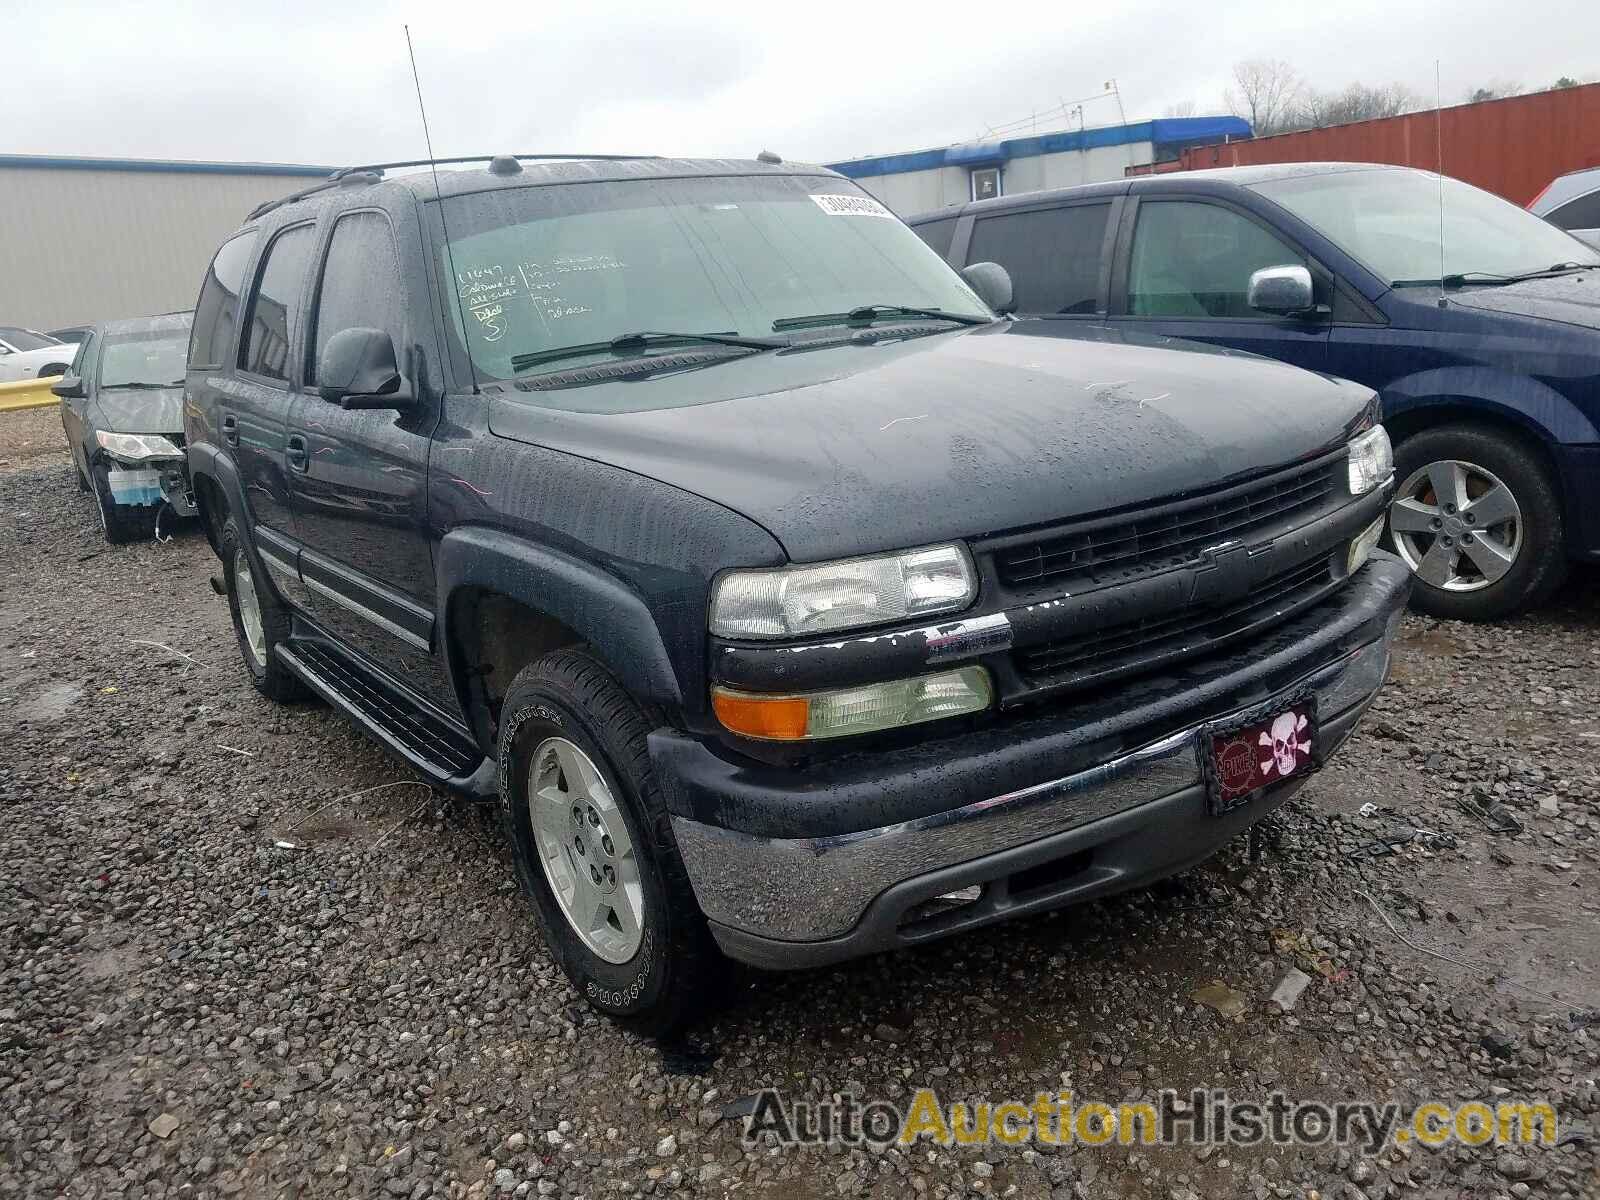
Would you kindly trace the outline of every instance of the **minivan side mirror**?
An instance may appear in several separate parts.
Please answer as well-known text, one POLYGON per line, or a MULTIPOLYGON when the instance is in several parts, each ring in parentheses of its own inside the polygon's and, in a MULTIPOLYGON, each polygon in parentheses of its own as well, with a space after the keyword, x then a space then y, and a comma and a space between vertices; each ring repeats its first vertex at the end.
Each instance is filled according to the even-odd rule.
POLYGON ((374 328, 354 327, 337 332, 325 346, 317 365, 318 392, 324 400, 340 404, 344 409, 404 409, 410 406, 412 397, 403 387, 393 340, 389 333, 374 328))
POLYGON ((50 391, 60 398, 86 398, 86 391, 84 381, 81 377, 69 374, 63 376, 51 385, 50 391))
POLYGON ((1270 267, 1255 271, 1250 277, 1247 290, 1247 304, 1254 310, 1276 315, 1297 315, 1312 312, 1315 308, 1312 276, 1304 265, 1295 264, 1270 267))
POLYGON ((1012 281, 1005 267, 993 262, 977 262, 969 265, 961 271, 962 277, 987 305, 997 313, 1005 314, 1014 310, 1015 306, 1012 281))

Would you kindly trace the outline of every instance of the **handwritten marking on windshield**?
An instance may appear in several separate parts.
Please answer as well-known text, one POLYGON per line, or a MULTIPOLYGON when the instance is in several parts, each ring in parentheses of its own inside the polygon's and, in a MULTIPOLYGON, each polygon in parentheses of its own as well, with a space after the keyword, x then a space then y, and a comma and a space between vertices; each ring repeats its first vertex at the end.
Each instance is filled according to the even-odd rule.
POLYGON ((1104 382, 1089 383, 1084 386, 1084 391, 1094 391, 1098 389, 1119 389, 1127 386, 1133 381, 1108 381, 1104 382))
POLYGON ((926 419, 929 414, 920 414, 915 416, 904 416, 895 418, 880 428, 880 432, 886 431, 893 426, 902 422, 908 422, 926 419))
POLYGON ((1152 404, 1170 397, 1171 393, 1167 392, 1151 397, 1139 400, 1139 408, 1141 409, 1147 404, 1152 404))

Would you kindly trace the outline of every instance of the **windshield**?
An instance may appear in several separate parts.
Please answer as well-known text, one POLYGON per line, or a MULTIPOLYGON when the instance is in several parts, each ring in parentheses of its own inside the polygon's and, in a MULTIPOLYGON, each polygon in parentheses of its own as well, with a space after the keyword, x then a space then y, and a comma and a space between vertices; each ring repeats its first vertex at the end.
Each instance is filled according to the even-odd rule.
POLYGON ((23 352, 39 349, 59 344, 51 337, 29 330, 12 327, 2 327, 0 331, 0 338, 13 347, 16 351, 23 352))
MULTIPOLYGON (((951 269, 895 216, 845 180, 830 177, 750 176, 689 179, 654 179, 501 189, 448 199, 445 211, 454 270, 469 332, 466 339, 480 383, 579 365, 582 357, 514 369, 512 360, 568 347, 605 343, 642 330, 772 338, 776 322, 880 304, 930 308, 974 319, 993 315, 951 269)), ((609 360, 613 353, 600 348, 589 359, 609 360)), ((450 314, 460 336, 461 309, 450 314)))
MULTIPOLYGON (((1307 222, 1390 284, 1400 281, 1425 281, 1437 284, 1440 279, 1440 187, 1438 176, 1413 170, 1372 170, 1310 175, 1250 185, 1307 222)), ((1502 198, 1448 177, 1443 180, 1444 276, 1481 274, 1511 276, 1544 270, 1561 263, 1597 264, 1596 251, 1502 198)))
POLYGON ((189 324, 185 321, 181 328, 167 328, 135 332, 108 333, 103 345, 99 373, 99 383, 102 388, 137 386, 182 386, 185 375, 189 324))

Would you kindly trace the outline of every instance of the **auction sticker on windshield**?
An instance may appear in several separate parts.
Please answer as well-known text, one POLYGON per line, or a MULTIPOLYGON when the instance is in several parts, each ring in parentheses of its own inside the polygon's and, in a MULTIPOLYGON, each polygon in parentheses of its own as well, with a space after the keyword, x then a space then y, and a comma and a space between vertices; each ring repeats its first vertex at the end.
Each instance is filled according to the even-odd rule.
POLYGON ((884 217, 894 219, 894 214, 880 203, 870 197, 862 195, 834 194, 813 194, 809 197, 824 211, 832 215, 884 217))

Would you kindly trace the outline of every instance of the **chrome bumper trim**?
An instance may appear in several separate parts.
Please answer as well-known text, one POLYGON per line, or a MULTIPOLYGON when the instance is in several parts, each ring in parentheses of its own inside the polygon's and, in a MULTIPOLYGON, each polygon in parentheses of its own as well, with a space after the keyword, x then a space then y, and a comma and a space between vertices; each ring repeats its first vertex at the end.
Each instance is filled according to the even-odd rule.
MULTIPOLYGON (((1094 768, 919 819, 827 838, 775 839, 732 831, 673 815, 673 831, 703 912, 713 921, 763 937, 791 941, 810 941, 839 936, 855 925, 871 901, 890 885, 1076 828, 1197 786, 1202 782, 1198 753, 1201 725, 1197 724, 1094 768)), ((1396 613, 1383 637, 1316 673, 1306 683, 1315 691, 1324 719, 1348 710, 1376 693, 1386 674, 1396 613)))

